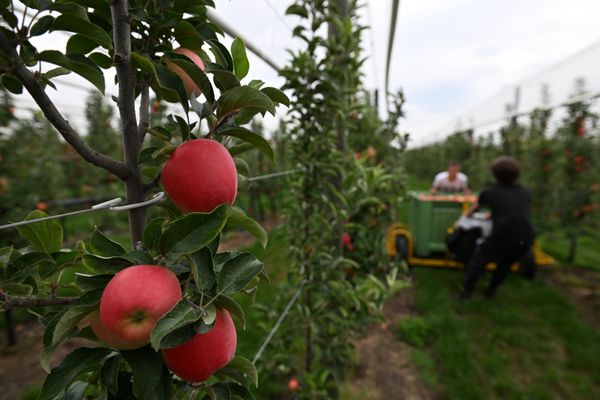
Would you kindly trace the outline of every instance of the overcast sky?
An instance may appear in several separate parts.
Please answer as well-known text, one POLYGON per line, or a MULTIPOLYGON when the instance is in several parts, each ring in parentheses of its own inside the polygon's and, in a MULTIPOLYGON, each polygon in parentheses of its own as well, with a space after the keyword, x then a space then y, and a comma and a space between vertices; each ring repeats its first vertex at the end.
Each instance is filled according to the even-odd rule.
MULTIPOLYGON (((600 0, 401 0, 391 68, 390 89, 404 88, 407 100, 407 116, 403 128, 412 134, 414 144, 441 137, 460 120, 464 127, 474 120, 466 112, 492 97, 493 108, 488 106, 476 115, 498 113, 506 98, 511 100, 514 85, 526 82, 523 96, 531 103, 539 91, 537 73, 543 70, 550 71, 543 79, 557 88, 551 90, 555 102, 564 99, 575 77, 586 74, 592 90, 600 90, 600 46, 596 46, 592 55, 579 62, 563 63, 562 68, 548 68, 600 40, 600 0)), ((288 59, 286 48, 299 46, 290 36, 297 19, 283 16, 290 0, 217 0, 217 14, 235 26, 246 39, 258 45, 282 66, 288 59)), ((370 59, 364 67, 366 89, 380 88, 382 93, 390 16, 391 0, 371 0, 360 10, 363 24, 372 24, 372 30, 365 32, 363 45, 370 59)), ((60 91, 52 96, 67 108, 76 122, 82 118, 85 92, 60 86, 60 91)), ((274 86, 281 85, 283 80, 266 64, 252 56, 249 78, 259 78, 274 86)), ((40 47, 64 49, 64 35, 54 34, 52 38, 39 40, 40 47)), ((88 85, 85 81, 69 77, 70 81, 88 85)), ((272 119, 267 125, 276 126, 272 119)), ((108 92, 115 90, 108 84, 108 92)), ((21 104, 30 104, 24 98, 21 104)))

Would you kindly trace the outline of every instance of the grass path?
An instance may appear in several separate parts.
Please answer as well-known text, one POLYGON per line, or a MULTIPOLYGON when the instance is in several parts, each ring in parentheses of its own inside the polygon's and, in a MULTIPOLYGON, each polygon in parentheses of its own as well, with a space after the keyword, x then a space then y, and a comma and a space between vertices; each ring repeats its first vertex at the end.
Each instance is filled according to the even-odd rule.
POLYGON ((558 289, 545 282, 529 282, 512 275, 501 289, 496 299, 487 300, 477 296, 465 303, 457 303, 453 297, 461 279, 460 272, 419 269, 415 271, 415 304, 420 321, 400 322, 404 329, 399 335, 405 340, 421 346, 414 346, 411 356, 419 368, 423 379, 441 398, 456 399, 589 399, 600 398, 600 332, 583 322, 574 303, 558 289))

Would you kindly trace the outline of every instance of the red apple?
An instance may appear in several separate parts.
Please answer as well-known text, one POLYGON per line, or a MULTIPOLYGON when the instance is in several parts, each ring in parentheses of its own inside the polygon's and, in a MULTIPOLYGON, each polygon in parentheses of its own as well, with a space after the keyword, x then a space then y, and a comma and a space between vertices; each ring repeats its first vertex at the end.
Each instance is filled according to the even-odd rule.
POLYGON ((198 139, 189 141, 181 145, 173 152, 163 168, 161 175, 161 184, 175 205, 184 212, 210 212, 216 207, 224 203, 233 204, 237 194, 237 171, 234 161, 227 149, 221 143, 208 139, 198 139))
POLYGON ((342 236, 342 245, 348 249, 349 251, 353 251, 353 245, 351 236, 349 233, 345 232, 342 236))
POLYGON ((37 210, 46 211, 48 208, 48 204, 45 202, 41 201, 36 204, 36 208, 37 210))
POLYGON ((223 309, 217 309, 215 324, 211 330, 205 333, 197 334, 190 340, 176 347, 163 350, 163 354, 167 367, 180 378, 189 382, 203 382, 220 369, 226 366, 234 357, 236 350, 237 340, 235 326, 229 313, 223 309))
POLYGON ((135 265, 124 269, 119 272, 109 281, 102 294, 99 311, 102 330, 95 331, 101 340, 107 338, 107 344, 119 349, 127 350, 139 348, 149 343, 151 332, 157 321, 175 305, 181 298, 182 294, 179 282, 174 273, 165 267, 153 265, 135 265))
POLYGON ((118 339, 108 332, 101 323, 100 318, 99 309, 97 309, 90 314, 89 315, 87 321, 95 334, 100 341, 112 348, 124 349, 128 349, 128 343, 118 339))
POLYGON ((291 378, 288 382, 288 388, 290 392, 294 392, 298 390, 300 388, 300 384, 297 378, 291 378))
MULTIPOLYGON (((167 67, 172 71, 178 75, 183 82, 186 93, 189 98, 193 95, 197 97, 201 94, 201 90, 192 79, 182 68, 175 64, 171 62, 167 62, 167 67)), ((174 54, 175 53, 186 56, 186 57, 203 71, 205 70, 205 66, 198 54, 191 50, 186 48, 179 48, 174 50, 174 54)))

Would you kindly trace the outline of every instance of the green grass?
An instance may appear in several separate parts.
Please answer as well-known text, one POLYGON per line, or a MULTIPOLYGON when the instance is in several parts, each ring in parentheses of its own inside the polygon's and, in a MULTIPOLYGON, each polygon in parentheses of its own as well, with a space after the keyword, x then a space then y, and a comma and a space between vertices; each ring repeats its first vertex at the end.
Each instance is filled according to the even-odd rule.
POLYGON ((459 272, 419 269, 415 271, 416 283, 416 306, 432 331, 434 339, 428 349, 415 351, 410 357, 420 370, 425 383, 449 399, 585 399, 600 398, 600 334, 579 320, 576 309, 563 294, 539 282, 530 282, 511 276, 493 301, 476 296, 465 303, 458 303, 453 296, 463 276, 459 272))
MULTIPOLYGON (((600 252, 598 249, 598 244, 600 241, 600 233, 588 231, 578 239, 578 245, 575 259, 572 265, 599 271, 600 271, 600 252)), ((568 252, 569 245, 566 236, 561 232, 552 232, 541 237, 542 248, 550 255, 554 257, 561 262, 565 262, 568 252)))

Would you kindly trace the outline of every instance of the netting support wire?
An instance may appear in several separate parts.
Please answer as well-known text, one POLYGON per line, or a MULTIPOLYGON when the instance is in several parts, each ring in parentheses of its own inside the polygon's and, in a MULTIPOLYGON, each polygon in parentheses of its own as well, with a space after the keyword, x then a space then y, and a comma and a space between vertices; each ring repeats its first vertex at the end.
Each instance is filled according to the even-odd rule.
POLYGON ((274 178, 276 177, 283 176, 295 173, 304 171, 304 168, 297 168, 295 169, 267 174, 248 178, 248 181, 252 181, 250 182, 256 181, 274 178))
POLYGON ((154 195, 151 199, 142 202, 129 204, 119 205, 123 202, 121 198, 117 198, 91 206, 89 209, 80 210, 66 213, 28 220, 12 223, 0 226, 0 230, 14 228, 19 226, 31 224, 48 220, 58 219, 71 216, 103 210, 118 211, 124 211, 136 208, 145 207, 164 201, 166 197, 163 191, 154 195))
POLYGON ((255 364, 260 358, 266 347, 269 343, 274 335, 289 312, 291 308, 300 296, 303 287, 307 280, 303 280, 300 284, 298 288, 286 306, 273 327, 272 328, 259 349, 253 358, 252 363, 255 364))

